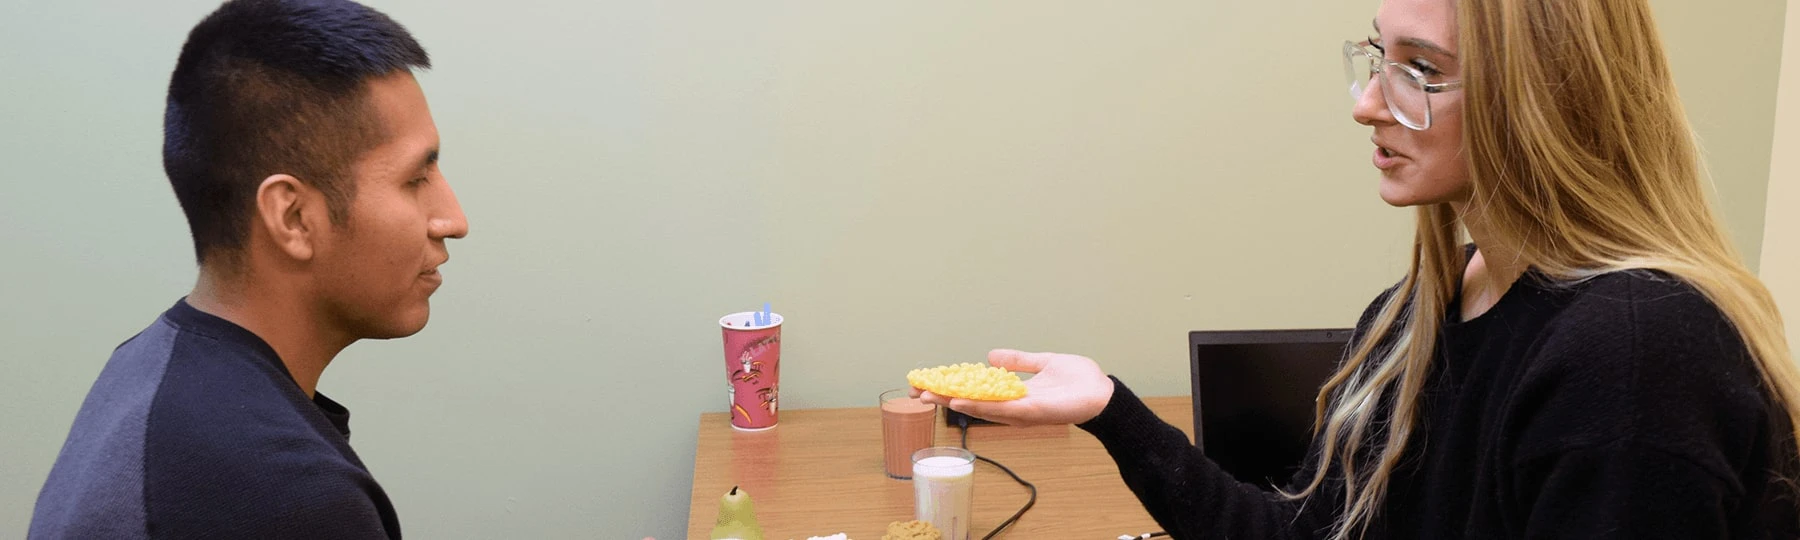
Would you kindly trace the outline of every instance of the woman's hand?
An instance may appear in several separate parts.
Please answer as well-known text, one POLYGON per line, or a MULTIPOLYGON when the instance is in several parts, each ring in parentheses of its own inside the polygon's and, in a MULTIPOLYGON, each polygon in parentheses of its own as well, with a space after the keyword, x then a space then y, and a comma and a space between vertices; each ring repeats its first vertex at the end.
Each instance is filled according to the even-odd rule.
POLYGON ((1010 425, 1080 424, 1097 417, 1109 402, 1114 389, 1113 383, 1093 360, 1082 356, 1052 353, 1028 353, 1014 350, 1000 349, 989 352, 989 364, 1011 371, 1036 374, 1025 382, 1028 394, 1020 399, 1008 401, 983 401, 946 397, 915 389, 911 392, 923 401, 943 406, 979 418, 1010 425))

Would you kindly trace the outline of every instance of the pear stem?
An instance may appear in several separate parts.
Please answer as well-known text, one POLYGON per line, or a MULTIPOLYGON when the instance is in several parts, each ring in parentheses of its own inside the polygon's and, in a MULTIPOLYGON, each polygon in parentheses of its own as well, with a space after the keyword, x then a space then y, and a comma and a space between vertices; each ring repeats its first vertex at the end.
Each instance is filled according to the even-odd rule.
POLYGON ((738 490, 738 486, 734 486, 732 490, 728 493, 731 495, 735 495, 736 494, 738 490))

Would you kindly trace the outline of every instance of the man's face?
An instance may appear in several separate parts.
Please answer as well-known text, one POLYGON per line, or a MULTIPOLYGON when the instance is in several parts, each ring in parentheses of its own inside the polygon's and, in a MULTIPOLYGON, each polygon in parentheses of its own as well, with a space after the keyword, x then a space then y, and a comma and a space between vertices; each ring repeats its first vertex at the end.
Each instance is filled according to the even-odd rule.
POLYGON ((458 201, 437 165, 439 138, 422 91, 412 74, 403 72, 370 80, 368 100, 384 135, 384 142, 361 155, 348 171, 356 187, 349 209, 347 223, 324 232, 318 245, 313 275, 323 319, 355 339, 404 337, 422 330, 429 318, 429 298, 443 281, 437 267, 449 259, 445 238, 462 238, 469 228, 458 201))

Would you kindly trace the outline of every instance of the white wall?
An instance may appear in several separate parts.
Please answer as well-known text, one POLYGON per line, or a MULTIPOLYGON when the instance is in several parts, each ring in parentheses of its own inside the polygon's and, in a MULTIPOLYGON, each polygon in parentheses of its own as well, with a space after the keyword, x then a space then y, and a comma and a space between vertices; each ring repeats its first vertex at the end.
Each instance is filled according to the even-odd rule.
MULTIPOLYGON (((355 446, 393 497, 409 535, 422 538, 681 538, 686 517, 696 414, 724 409, 717 316, 771 301, 788 319, 782 403, 788 408, 863 406, 915 366, 974 360, 996 345, 1091 354, 1148 396, 1186 393, 1185 332, 1192 329, 1343 326, 1401 271, 1411 218, 1377 200, 1366 130, 1350 122, 1338 45, 1366 35, 1376 2, 626 2, 385 0, 373 3, 413 29, 438 66, 422 79, 444 139, 443 165, 473 224, 470 238, 454 243, 429 329, 410 339, 353 345, 326 373, 320 389, 355 410, 355 446)), ((184 293, 193 277, 184 222, 159 169, 161 106, 168 74, 186 31, 217 3, 207 0, 0 3, 0 371, 8 385, 0 395, 0 537, 19 535, 81 398, 111 350, 184 293)), ((1774 96, 1782 1, 1657 1, 1685 96, 1718 175, 1721 204, 1751 256, 1759 245, 1774 96)))

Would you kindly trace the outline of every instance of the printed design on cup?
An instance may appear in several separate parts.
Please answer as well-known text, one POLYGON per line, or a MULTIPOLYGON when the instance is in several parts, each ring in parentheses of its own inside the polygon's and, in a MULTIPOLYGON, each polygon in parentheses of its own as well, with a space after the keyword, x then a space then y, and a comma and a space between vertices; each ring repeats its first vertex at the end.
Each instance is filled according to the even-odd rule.
POLYGON ((741 382, 752 384, 756 384, 760 381, 762 374, 762 368, 764 363, 760 361, 752 360, 750 356, 741 356, 740 361, 741 367, 732 373, 732 378, 741 382))
POLYGON ((761 379, 763 362, 751 360, 748 356, 740 357, 741 368, 737 370, 733 373, 732 377, 738 381, 753 384, 757 383, 761 379))
POLYGON ((777 402, 778 398, 776 389, 771 387, 765 387, 758 390, 758 395, 761 399, 761 403, 764 409, 773 414, 777 408, 777 402))
POLYGON ((733 411, 734 415, 741 415, 746 423, 750 420, 750 413, 736 403, 736 390, 735 385, 727 384, 728 401, 733 411))
POLYGON ((747 344, 739 356, 741 367, 732 374, 733 378, 741 382, 755 384, 759 382, 762 375, 762 368, 764 363, 756 359, 768 350, 772 344, 779 343, 779 336, 772 335, 757 339, 747 344))
MULTIPOLYGON (((740 368, 733 373, 733 378, 738 381, 754 385, 760 382, 764 363, 756 359, 780 341, 779 335, 768 335, 746 344, 739 356, 740 368)), ((757 393, 763 408, 772 414, 778 409, 778 395, 774 387, 759 387, 757 393)), ((743 414, 747 421, 750 415, 735 403, 735 389, 733 395, 733 407, 743 414)))
MULTIPOLYGON (((739 360, 744 364, 744 371, 748 371, 753 363, 760 367, 761 362, 752 362, 752 360, 767 352, 769 348, 775 344, 779 343, 780 339, 778 334, 774 334, 759 338, 745 345, 739 356, 739 360)), ((760 370, 756 373, 760 376, 760 370)))

